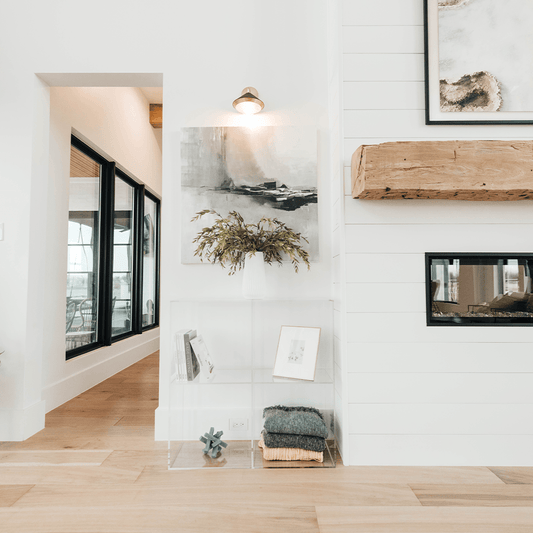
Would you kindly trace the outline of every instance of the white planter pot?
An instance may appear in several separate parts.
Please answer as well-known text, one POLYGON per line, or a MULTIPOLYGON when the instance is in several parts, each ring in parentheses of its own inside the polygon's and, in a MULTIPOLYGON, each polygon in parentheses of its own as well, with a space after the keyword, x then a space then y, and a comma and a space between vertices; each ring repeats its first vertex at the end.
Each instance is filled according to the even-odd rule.
POLYGON ((250 254, 246 256, 245 261, 243 281, 243 296, 247 299, 263 299, 266 294, 265 266, 263 254, 262 252, 256 252, 255 255, 250 254))

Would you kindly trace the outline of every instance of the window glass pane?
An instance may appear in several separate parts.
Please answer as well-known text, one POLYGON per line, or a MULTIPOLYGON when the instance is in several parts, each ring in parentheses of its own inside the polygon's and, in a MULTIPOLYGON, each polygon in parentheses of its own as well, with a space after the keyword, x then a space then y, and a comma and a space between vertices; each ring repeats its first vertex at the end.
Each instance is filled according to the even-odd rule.
POLYGON ((66 331, 66 349, 69 350, 95 342, 97 338, 98 280, 100 201, 100 165, 85 154, 71 146, 68 237, 67 292, 66 331))
POLYGON ((144 202, 143 252, 143 285, 142 308, 142 326, 145 327, 155 324, 156 286, 156 266, 157 244, 156 240, 157 232, 157 226, 158 205, 148 197, 145 197, 144 202))
POLYGON ((113 266, 113 297, 112 320, 112 335, 115 336, 132 331, 132 300, 131 290, 132 286, 133 224, 133 210, 134 188, 118 177, 115 178, 114 230, 113 235, 114 249, 113 266))

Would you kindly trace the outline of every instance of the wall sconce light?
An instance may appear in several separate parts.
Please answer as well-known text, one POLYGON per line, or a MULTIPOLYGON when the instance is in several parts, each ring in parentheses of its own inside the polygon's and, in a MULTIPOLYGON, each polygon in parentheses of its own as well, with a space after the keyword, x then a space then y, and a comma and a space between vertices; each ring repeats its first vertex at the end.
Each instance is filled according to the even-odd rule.
POLYGON ((264 104, 258 97, 258 93, 256 89, 252 87, 247 87, 243 89, 240 97, 233 101, 233 107, 239 112, 244 114, 249 115, 255 114, 259 112, 264 108, 264 104))

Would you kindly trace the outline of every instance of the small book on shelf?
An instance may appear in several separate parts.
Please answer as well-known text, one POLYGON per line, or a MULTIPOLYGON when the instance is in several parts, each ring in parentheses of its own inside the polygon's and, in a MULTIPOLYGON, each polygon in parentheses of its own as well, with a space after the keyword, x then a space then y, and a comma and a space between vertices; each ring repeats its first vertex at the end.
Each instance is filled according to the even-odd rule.
POLYGON ((192 330, 184 335, 185 355, 186 370, 187 376, 187 381, 193 381, 200 372, 200 366, 198 361, 192 349, 191 345, 191 341, 196 338, 197 334, 196 330, 192 330))
POLYGON ((198 335, 190 340, 190 344, 200 366, 202 374, 207 381, 212 381, 215 375, 214 370, 214 364, 208 351, 205 343, 202 336, 198 335))
POLYGON ((193 381, 200 371, 200 366, 191 348, 190 341, 196 337, 196 330, 180 330, 176 335, 176 356, 175 360, 177 381, 193 381))

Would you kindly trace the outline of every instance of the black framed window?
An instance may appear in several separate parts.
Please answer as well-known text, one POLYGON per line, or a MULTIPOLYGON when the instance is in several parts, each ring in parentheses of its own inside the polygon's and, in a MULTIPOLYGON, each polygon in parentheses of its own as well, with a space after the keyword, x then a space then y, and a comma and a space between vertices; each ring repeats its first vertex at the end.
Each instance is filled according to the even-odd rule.
POLYGON ((124 172, 118 169, 113 161, 108 161, 72 135, 69 204, 66 321, 66 359, 71 358, 158 326, 159 322, 159 247, 160 201, 124 172))

